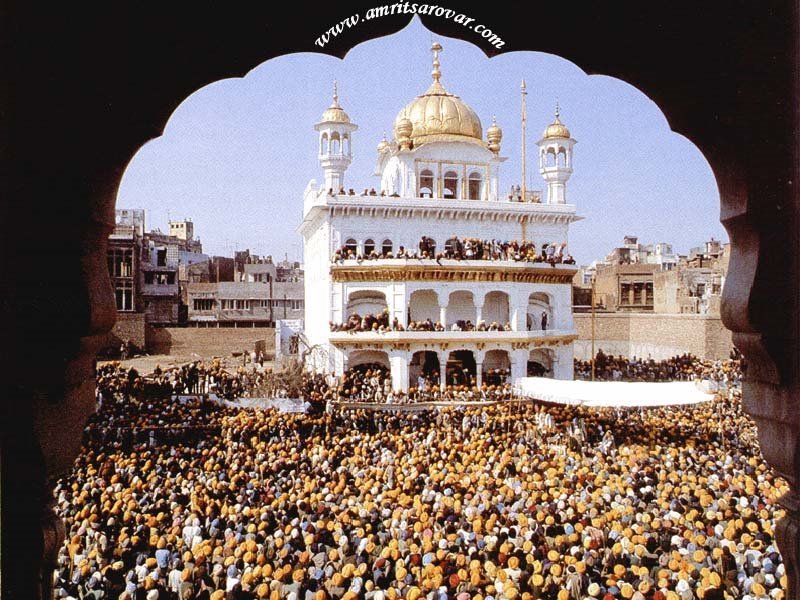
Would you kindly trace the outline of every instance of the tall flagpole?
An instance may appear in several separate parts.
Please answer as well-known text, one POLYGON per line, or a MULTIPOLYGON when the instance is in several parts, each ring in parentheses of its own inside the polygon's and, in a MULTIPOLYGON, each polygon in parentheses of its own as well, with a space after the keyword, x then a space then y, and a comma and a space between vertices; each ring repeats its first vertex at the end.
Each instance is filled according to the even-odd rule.
POLYGON ((522 134, 521 163, 521 170, 522 180, 521 184, 522 192, 522 200, 524 203, 527 199, 526 194, 526 123, 527 119, 526 110, 526 97, 527 93, 525 80, 523 78, 521 84, 521 128, 522 134))

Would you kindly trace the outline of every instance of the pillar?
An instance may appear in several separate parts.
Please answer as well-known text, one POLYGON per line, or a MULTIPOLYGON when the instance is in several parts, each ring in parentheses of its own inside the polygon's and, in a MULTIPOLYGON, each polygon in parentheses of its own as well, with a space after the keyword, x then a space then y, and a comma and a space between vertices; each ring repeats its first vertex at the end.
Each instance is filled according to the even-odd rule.
POLYGON ((553 378, 563 380, 572 380, 574 375, 574 347, 570 344, 559 346, 553 348, 553 378))
POLYGON ((349 359, 348 355, 345 351, 337 350, 341 357, 341 361, 334 361, 335 366, 340 368, 335 369, 335 374, 340 377, 348 369, 348 365, 349 359))
POLYGON ((440 374, 440 390, 444 390, 446 386, 446 374, 447 362, 449 353, 447 351, 437 352, 440 368, 439 367, 440 374))
POLYGON ((409 356, 407 352, 401 351, 392 351, 389 356, 392 384, 392 389, 396 392, 400 392, 407 393, 409 386, 409 356))
POLYGON ((527 365, 529 353, 528 348, 523 349, 519 349, 509 352, 509 356, 511 367, 511 381, 512 385, 516 384, 517 380, 527 376, 527 365))
MULTIPOLYGON (((511 327, 513 331, 526 331, 527 327, 526 323, 528 304, 528 298, 526 295, 525 298, 519 298, 515 299, 513 305, 510 305, 510 315, 511 327)), ((511 302, 512 298, 508 300, 511 302)))
POLYGON ((482 320, 482 312, 483 304, 476 304, 475 309, 476 307, 476 317, 474 322, 477 328, 477 324, 482 320))
POLYGON ((440 309, 440 312, 439 321, 443 327, 447 328, 447 304, 443 305, 441 304, 439 305, 440 309))
POLYGON ((483 365, 485 357, 485 351, 479 350, 473 350, 473 355, 475 359, 476 365, 476 384, 479 389, 482 385, 483 381, 482 377, 483 365))

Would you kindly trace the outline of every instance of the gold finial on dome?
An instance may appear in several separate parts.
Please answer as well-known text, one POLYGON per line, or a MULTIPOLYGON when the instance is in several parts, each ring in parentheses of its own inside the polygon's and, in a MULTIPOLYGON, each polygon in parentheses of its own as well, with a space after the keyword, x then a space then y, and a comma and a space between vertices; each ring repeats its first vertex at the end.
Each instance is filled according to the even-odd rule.
POLYGON ((339 103, 338 88, 338 84, 335 79, 333 82, 333 90, 332 103, 324 112, 321 119, 321 122, 329 122, 350 123, 350 118, 339 103))
POLYGON ((401 150, 410 150, 412 142, 411 137, 413 129, 413 123, 407 118, 399 118, 395 123, 394 131, 397 142, 401 150))
POLYGON ((431 48, 433 55, 433 66, 432 77, 435 82, 439 82, 441 75, 440 69, 439 54, 443 49, 441 45, 437 42, 433 42, 431 48))
POLYGON ((555 116, 554 121, 544 130, 543 139, 560 138, 564 138, 569 139, 571 136, 570 132, 566 126, 560 121, 560 107, 558 102, 556 102, 555 116))
POLYGON ((384 130, 383 135, 383 136, 379 143, 377 147, 378 153, 382 154, 388 150, 390 146, 390 145, 386 137, 386 133, 384 130))
POLYGON ((493 114, 492 121, 492 125, 487 130, 488 148, 496 154, 500 151, 500 143, 502 140, 502 129, 497 125, 495 116, 493 114))

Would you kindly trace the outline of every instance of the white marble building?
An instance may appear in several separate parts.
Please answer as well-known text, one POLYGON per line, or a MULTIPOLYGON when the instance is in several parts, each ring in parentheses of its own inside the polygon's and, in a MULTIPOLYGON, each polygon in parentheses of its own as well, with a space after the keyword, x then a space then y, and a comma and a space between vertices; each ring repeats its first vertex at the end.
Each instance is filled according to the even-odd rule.
POLYGON ((574 205, 567 203, 566 183, 571 174, 574 140, 557 115, 538 143, 539 169, 547 185, 546 198, 513 199, 500 193, 499 168, 505 158, 499 153, 503 133, 493 120, 484 140, 481 120, 466 103, 442 87, 439 58, 441 46, 433 44, 433 84, 399 111, 394 123, 394 139, 379 141, 374 193, 352 192, 345 182, 345 174, 354 154, 356 126, 341 106, 335 89, 332 103, 315 127, 319 134, 319 158, 324 174, 324 182, 310 181, 304 195, 304 218, 299 230, 304 238, 305 266, 305 338, 313 349, 308 358, 311 368, 338 373, 363 362, 379 362, 391 368, 394 389, 406 391, 423 368, 437 368, 444 386, 449 368, 468 369, 480 385, 485 373, 495 369, 509 369, 514 380, 542 367, 548 376, 571 380, 573 372, 573 342, 576 337, 571 308, 571 280, 577 269, 573 265, 509 260, 475 260, 396 258, 400 246, 416 252, 422 235, 434 239, 439 254, 450 237, 526 241, 534 243, 538 253, 545 244, 566 244, 570 224, 579 219, 574 205), (342 324, 352 315, 379 314, 386 309, 403 331, 332 331, 329 323, 342 324), (392 258, 331 260, 337 249, 349 247, 356 256, 392 252, 392 258), (454 330, 454 323, 498 323, 500 331, 454 330), (429 320, 443 324, 444 331, 408 331, 409 323, 429 320), (547 314, 546 328, 542 328, 542 314, 547 314))

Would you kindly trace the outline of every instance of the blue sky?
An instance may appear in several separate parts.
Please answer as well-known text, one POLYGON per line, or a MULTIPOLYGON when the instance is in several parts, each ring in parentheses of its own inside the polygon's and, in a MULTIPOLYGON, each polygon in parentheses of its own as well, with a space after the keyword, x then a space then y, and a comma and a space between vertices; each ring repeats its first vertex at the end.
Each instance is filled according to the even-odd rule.
MULTIPOLYGON (((406 103, 426 90, 431 80, 431 34, 416 18, 408 27, 394 35, 368 41, 352 49, 344 60, 312 53, 286 55, 261 64, 244 77, 221 80, 194 92, 174 111, 162 135, 143 146, 132 159, 122 179, 117 198, 117 208, 145 208, 147 227, 167 231, 168 219, 192 218, 206 253, 232 256, 233 250, 248 248, 256 254, 302 258, 302 239, 295 231, 302 218, 302 193, 310 179, 323 180, 317 157, 317 135, 312 126, 331 102, 332 79, 338 79, 340 102, 358 127, 353 143, 354 160, 345 177, 348 188, 378 187, 378 178, 372 175, 376 161, 376 147, 385 130, 390 138, 395 116, 406 103)), ((475 109, 486 131, 494 114, 504 133, 501 154, 509 158, 501 167, 501 191, 520 183, 520 79, 527 79, 528 189, 545 189, 535 161, 535 143, 551 120, 558 99, 562 118, 575 139, 574 172, 567 186, 567 198, 585 219, 571 226, 570 250, 581 265, 604 256, 628 234, 638 235, 641 243, 669 242, 682 254, 711 237, 729 240, 719 220, 719 193, 708 162, 690 141, 671 131, 660 109, 640 91, 625 82, 606 76, 588 76, 572 63, 553 55, 531 52, 510 52, 488 59, 478 47, 464 41, 435 36, 444 48, 440 56, 443 86, 475 109)))

